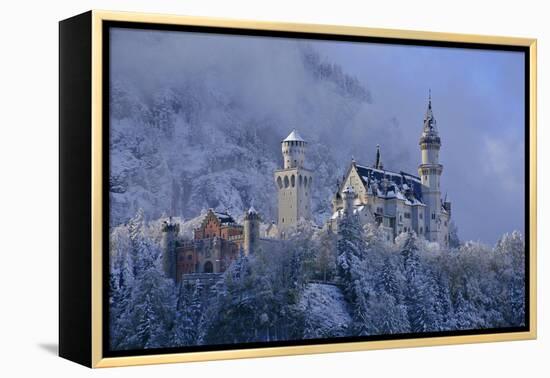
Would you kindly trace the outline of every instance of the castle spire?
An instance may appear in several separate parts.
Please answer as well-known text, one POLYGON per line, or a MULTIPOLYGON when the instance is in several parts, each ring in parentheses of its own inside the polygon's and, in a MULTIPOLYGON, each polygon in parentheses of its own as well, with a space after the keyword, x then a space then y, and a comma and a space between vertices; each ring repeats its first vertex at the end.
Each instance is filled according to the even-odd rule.
POLYGON ((443 167, 439 162, 439 153, 441 145, 441 140, 437 128, 432 106, 431 90, 429 90, 428 104, 424 120, 422 133, 419 142, 421 153, 421 163, 418 170, 422 185, 422 201, 426 206, 424 210, 426 222, 424 236, 431 241, 438 241, 442 240, 439 222, 441 211, 441 194, 440 183, 443 167))
POLYGON ((426 114, 424 119, 423 136, 437 136, 438 134, 437 127, 437 123, 433 114, 432 103, 431 93, 431 89, 429 89, 428 107, 427 108, 426 114))
POLYGON ((381 145, 377 144, 376 158, 375 163, 375 168, 378 169, 382 170, 383 169, 383 165, 381 157, 380 146, 381 145))

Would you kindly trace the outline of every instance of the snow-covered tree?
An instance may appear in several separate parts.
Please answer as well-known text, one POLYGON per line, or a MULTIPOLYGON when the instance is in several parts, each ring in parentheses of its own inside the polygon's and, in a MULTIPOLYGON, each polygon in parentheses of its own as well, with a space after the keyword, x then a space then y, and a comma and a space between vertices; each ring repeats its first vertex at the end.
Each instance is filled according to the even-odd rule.
MULTIPOLYGON (((361 265, 361 261, 365 258, 366 249, 366 245, 360 222, 356 216, 349 214, 342 218, 338 226, 338 237, 336 245, 337 253, 337 261, 339 273, 343 280, 351 285, 356 279, 355 269, 361 265)), ((350 294, 353 290, 349 286, 350 294)))
POLYGON ((201 281, 199 280, 193 282, 185 281, 180 284, 177 298, 176 313, 174 323, 174 328, 171 335, 173 345, 183 346, 194 345, 198 344, 201 337, 204 310, 207 303, 204 297, 204 287, 201 281))
POLYGON ((317 245, 318 251, 315 258, 314 267, 314 274, 317 279, 324 281, 328 281, 334 279, 337 273, 337 264, 336 235, 332 232, 325 229, 320 232, 317 245))
POLYGON ((172 327, 175 311, 174 291, 173 282, 165 277, 160 263, 158 246, 152 244, 145 234, 145 225, 142 212, 140 210, 128 225, 131 249, 130 254, 133 260, 133 284, 126 302, 124 310, 120 312, 117 323, 121 332, 115 346, 116 349, 130 349, 153 348, 167 346, 169 339, 169 331, 172 327))

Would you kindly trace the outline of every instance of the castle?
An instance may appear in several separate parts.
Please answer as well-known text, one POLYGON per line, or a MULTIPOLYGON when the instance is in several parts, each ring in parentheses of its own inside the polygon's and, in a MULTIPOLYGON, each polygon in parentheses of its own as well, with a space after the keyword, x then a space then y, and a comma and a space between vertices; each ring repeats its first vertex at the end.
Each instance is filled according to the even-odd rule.
POLYGON ((451 203, 445 200, 442 201, 440 183, 443 167, 439 162, 439 154, 441 142, 432 108, 430 96, 419 143, 421 154, 421 163, 418 168, 418 176, 403 172, 395 172, 384 169, 379 145, 377 149, 374 164, 370 166, 358 164, 353 159, 342 180, 338 185, 332 201, 333 213, 328 225, 333 229, 337 229, 339 219, 347 213, 354 213, 363 223, 374 222, 385 230, 388 240, 392 240, 401 233, 413 231, 420 236, 444 246, 449 246, 449 225, 451 214, 451 203))
MULTIPOLYGON (((329 230, 336 232, 340 221, 346 216, 354 214, 363 224, 370 223, 378 225, 384 232, 388 241, 393 241, 400 233, 413 231, 421 237, 444 246, 449 246, 449 225, 451 214, 451 203, 441 198, 440 180, 444 167, 438 162, 441 142, 432 108, 430 96, 419 143, 421 154, 421 162, 418 168, 418 176, 403 172, 396 172, 384 169, 379 145, 373 165, 362 165, 352 160, 332 199, 332 215, 325 225, 329 230)), ((274 171, 274 177, 278 200, 278 214, 277 223, 271 223, 260 236, 261 218, 253 206, 245 213, 243 224, 238 224, 231 215, 209 209, 199 227, 194 230, 193 239, 185 241, 178 239, 179 226, 170 220, 163 222, 162 230, 163 267, 167 275, 177 281, 187 274, 198 273, 222 273, 240 253, 250 254, 266 243, 280 242, 288 237, 290 231, 301 221, 311 221, 311 195, 314 188, 313 180, 314 174, 304 166, 308 143, 294 129, 281 143, 284 168, 274 171)))
POLYGON ((209 209, 198 228, 193 230, 193 240, 178 240, 179 226, 170 219, 162 223, 162 241, 161 246, 163 253, 163 268, 167 276, 177 281, 181 280, 183 275, 194 273, 219 273, 225 271, 234 259, 238 257, 240 253, 248 254, 257 249, 261 241, 260 234, 260 217, 256 210, 252 207, 245 213, 243 225, 238 224, 229 214, 209 209))

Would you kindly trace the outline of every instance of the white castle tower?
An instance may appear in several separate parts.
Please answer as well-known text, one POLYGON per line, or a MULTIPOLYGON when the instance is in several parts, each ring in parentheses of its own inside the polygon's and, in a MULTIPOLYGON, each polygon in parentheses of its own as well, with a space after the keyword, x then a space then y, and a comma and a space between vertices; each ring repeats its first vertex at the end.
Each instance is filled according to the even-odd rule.
POLYGON ((425 237, 431 241, 441 241, 441 237, 443 233, 441 212, 442 213, 440 178, 444 167, 439 162, 439 154, 441 143, 437 128, 437 124, 433 114, 430 93, 427 111, 424 120, 423 132, 422 132, 419 143, 422 157, 418 170, 422 185, 422 198, 426 206, 424 215, 426 228, 425 237))
POLYGON ((295 129, 282 141, 283 169, 275 171, 275 180, 278 192, 278 228, 281 238, 285 238, 285 231, 290 227, 295 226, 300 219, 310 220, 311 216, 310 198, 312 191, 312 172, 304 168, 305 153, 307 145, 306 141, 302 138, 295 129))

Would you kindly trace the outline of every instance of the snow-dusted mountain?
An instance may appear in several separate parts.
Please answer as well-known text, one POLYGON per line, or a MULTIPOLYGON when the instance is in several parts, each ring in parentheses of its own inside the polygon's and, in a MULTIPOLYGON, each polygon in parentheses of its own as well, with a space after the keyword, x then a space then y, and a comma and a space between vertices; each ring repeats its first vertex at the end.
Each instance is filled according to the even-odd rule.
POLYGON ((364 85, 343 71, 341 67, 326 61, 309 45, 298 44, 285 61, 285 67, 266 61, 261 76, 271 75, 269 82, 276 83, 278 75, 287 75, 290 66, 296 79, 291 89, 278 89, 275 95, 267 93, 270 89, 269 83, 258 83, 260 73, 255 73, 237 88, 222 84, 223 65, 193 71, 168 84, 164 81, 146 91, 139 88, 137 75, 118 75, 111 84, 110 103, 110 148, 111 164, 110 179, 111 225, 124 223, 142 207, 150 220, 166 214, 188 219, 198 216, 204 208, 230 211, 237 219, 251 203, 258 209, 266 222, 276 218, 276 194, 272 171, 281 166, 280 141, 295 127, 310 141, 305 164, 315 172, 315 190, 312 202, 315 219, 320 223, 330 213, 330 198, 336 181, 352 155, 365 159, 373 152, 366 147, 380 142, 380 138, 390 139, 393 129, 400 127, 393 119, 374 121, 369 110, 372 106, 372 96, 364 85), (357 124, 373 130, 380 137, 372 141, 361 141, 356 137, 357 124), (291 90, 293 99, 278 99, 280 93, 291 90), (257 84, 256 95, 267 100, 251 99, 250 93, 257 84))

